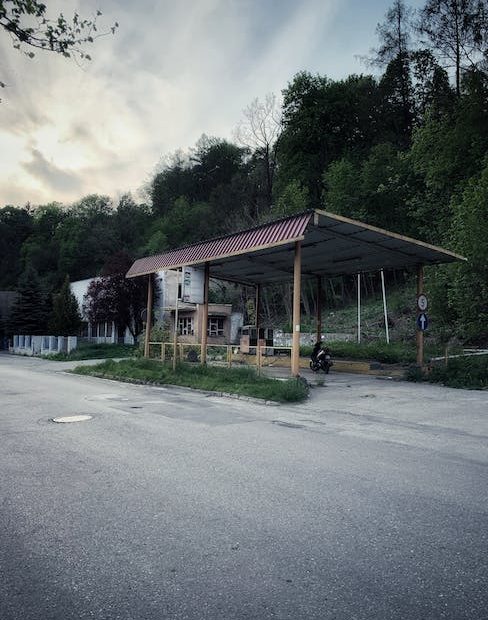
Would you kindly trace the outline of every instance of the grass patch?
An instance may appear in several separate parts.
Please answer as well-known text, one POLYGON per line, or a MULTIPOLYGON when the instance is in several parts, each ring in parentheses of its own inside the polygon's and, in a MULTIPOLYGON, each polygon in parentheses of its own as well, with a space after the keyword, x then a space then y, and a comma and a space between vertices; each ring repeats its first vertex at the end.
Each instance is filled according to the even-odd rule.
MULTIPOLYGON (((324 343, 329 347, 333 358, 342 359, 340 358, 355 360, 374 360, 383 363, 391 364, 395 363, 406 364, 416 363, 416 348, 415 343, 391 342, 388 344, 385 342, 367 342, 363 343, 349 342, 328 342, 324 343)), ((424 353, 426 359, 434 356, 443 354, 442 347, 426 343, 424 353)), ((312 350, 312 346, 304 346, 299 349, 302 356, 309 357, 312 350)))
POLYGON ((179 364, 174 372, 172 366, 152 359, 133 359, 116 362, 111 360, 93 366, 84 366, 75 368, 73 372, 84 375, 93 375, 113 379, 161 384, 169 384, 220 392, 224 392, 253 397, 280 402, 299 402, 305 400, 308 396, 308 387, 303 381, 295 379, 284 381, 261 376, 252 368, 223 368, 208 366, 179 364))
POLYGON ((422 372, 418 367, 414 367, 407 372, 406 378, 411 381, 423 381, 442 384, 448 387, 474 389, 488 389, 488 355, 480 355, 478 356, 467 356, 449 359, 447 366, 440 363, 433 366, 426 372, 422 372))
POLYGON ((121 357, 132 357, 135 353, 136 347, 132 345, 120 344, 98 344, 81 342, 77 348, 69 353, 61 353, 45 356, 46 359, 61 361, 72 361, 92 359, 101 359, 121 357))

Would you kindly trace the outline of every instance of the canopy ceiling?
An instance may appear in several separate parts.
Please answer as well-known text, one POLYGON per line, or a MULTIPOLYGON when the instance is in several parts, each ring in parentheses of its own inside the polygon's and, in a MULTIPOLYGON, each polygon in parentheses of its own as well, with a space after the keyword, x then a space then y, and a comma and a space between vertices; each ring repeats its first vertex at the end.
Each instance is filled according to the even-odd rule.
POLYGON ((156 255, 136 260, 126 277, 146 275, 161 270, 209 264, 211 277, 251 284, 263 284, 288 280, 293 276, 295 241, 302 241, 302 277, 335 276, 386 269, 401 268, 452 262, 465 259, 461 256, 447 250, 429 244, 321 210, 314 210, 277 220, 257 227, 156 255))

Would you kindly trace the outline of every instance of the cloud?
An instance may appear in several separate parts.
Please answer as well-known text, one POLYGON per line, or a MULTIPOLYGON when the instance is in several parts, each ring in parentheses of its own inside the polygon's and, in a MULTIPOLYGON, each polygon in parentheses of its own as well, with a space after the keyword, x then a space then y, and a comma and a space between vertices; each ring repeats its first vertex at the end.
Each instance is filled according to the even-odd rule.
POLYGON ((36 149, 31 149, 31 160, 21 163, 22 168, 39 183, 58 194, 71 194, 74 192, 79 192, 82 186, 81 180, 77 174, 61 169, 50 162, 36 149))
MULTIPOLYGON (((256 97, 263 98, 267 92, 279 93, 298 70, 307 69, 338 77, 347 74, 355 61, 348 52, 347 21, 355 5, 362 6, 361 0, 265 0, 159 0, 82 0, 51 0, 48 4, 53 14, 60 9, 66 16, 77 10, 82 16, 90 16, 99 6, 103 12, 101 24, 107 26, 118 20, 120 27, 114 36, 100 37, 88 50, 94 60, 81 66, 53 54, 40 52, 31 60, 11 48, 9 39, 0 39, 0 47, 8 83, 0 108, 3 130, 0 134, 0 183, 5 195, 16 196, 17 202, 75 201, 84 193, 98 192, 111 195, 140 187, 163 155, 192 146, 202 133, 229 138, 242 116, 242 110, 256 97), (341 32, 336 32, 339 17, 344 21, 341 32), (14 157, 8 147, 15 143, 14 157)), ((374 15, 368 2, 373 35, 375 23, 382 17, 383 7, 374 15)), ((350 45, 359 38, 356 32, 350 45)))

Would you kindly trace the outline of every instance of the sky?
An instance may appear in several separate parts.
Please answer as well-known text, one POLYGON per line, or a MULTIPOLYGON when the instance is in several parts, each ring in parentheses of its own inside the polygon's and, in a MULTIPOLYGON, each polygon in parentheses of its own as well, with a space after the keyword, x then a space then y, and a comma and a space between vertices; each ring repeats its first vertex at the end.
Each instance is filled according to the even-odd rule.
POLYGON ((7 85, 0 93, 0 205, 47 204, 53 201, 69 204, 93 192, 116 198, 129 190, 139 199, 153 174, 172 153, 192 147, 202 134, 231 140, 245 108, 256 98, 263 100, 269 92, 278 96, 298 71, 305 70, 339 80, 352 73, 371 72, 361 59, 376 45, 375 29, 391 4, 391 0, 137 0, 49 0, 49 15, 56 16, 61 10, 67 17, 75 11, 88 18, 99 8, 103 14, 98 23, 108 28, 116 21, 120 24, 115 34, 98 39, 84 50, 92 56, 92 61, 81 64, 40 50, 32 60, 14 49, 8 34, 0 30, 0 80, 7 85))

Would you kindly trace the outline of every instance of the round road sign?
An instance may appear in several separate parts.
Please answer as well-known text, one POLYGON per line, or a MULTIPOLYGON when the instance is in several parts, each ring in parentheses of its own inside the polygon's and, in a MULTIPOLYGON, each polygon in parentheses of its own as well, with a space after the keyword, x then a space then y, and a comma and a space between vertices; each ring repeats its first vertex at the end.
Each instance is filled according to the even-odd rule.
POLYGON ((418 310, 419 309, 422 313, 426 310, 428 306, 428 302, 427 298, 424 294, 420 294, 417 299, 418 310))

